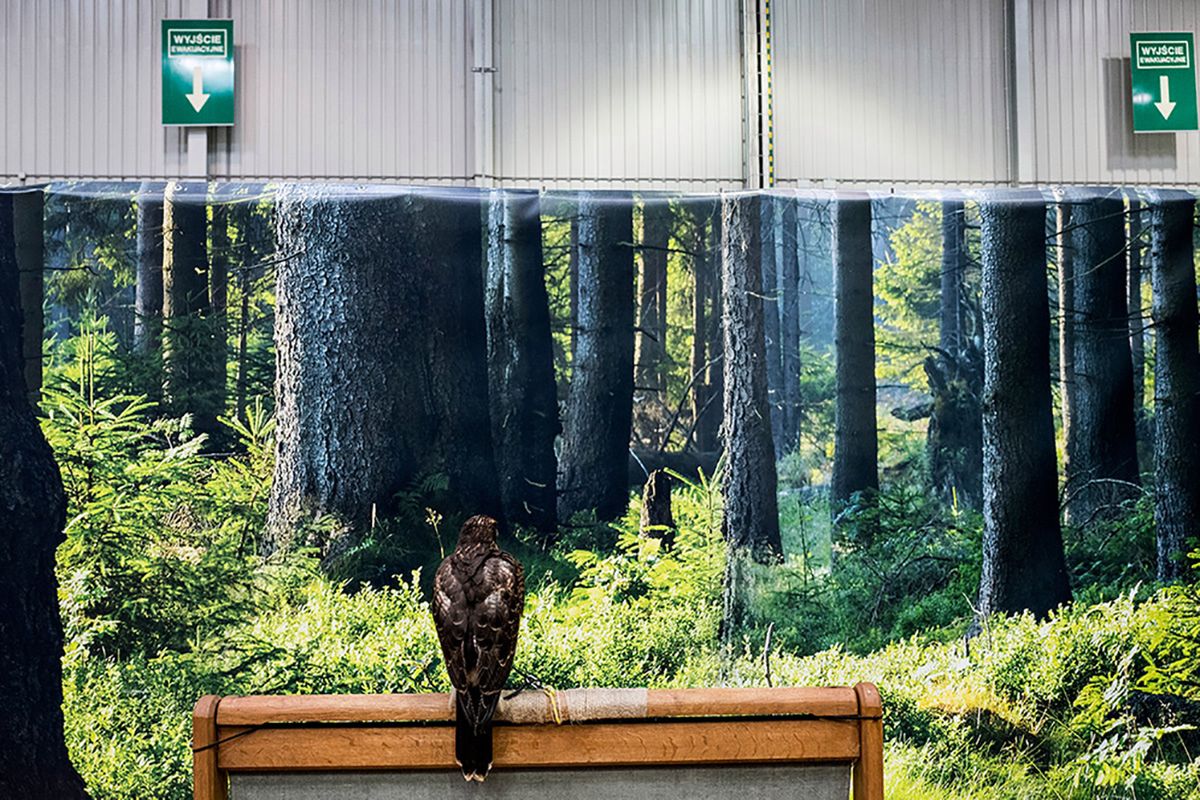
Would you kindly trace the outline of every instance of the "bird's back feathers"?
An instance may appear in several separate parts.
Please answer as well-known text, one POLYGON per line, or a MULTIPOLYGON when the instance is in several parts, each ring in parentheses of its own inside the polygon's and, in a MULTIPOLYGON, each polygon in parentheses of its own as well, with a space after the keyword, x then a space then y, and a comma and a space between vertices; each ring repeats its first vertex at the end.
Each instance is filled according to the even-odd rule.
POLYGON ((435 576, 432 610, 448 673, 457 692, 456 715, 456 755, 467 779, 483 780, 491 764, 491 721, 502 689, 512 669, 524 600, 524 579, 522 566, 514 557, 500 550, 495 543, 495 521, 475 516, 464 525, 457 549, 442 562, 435 576))

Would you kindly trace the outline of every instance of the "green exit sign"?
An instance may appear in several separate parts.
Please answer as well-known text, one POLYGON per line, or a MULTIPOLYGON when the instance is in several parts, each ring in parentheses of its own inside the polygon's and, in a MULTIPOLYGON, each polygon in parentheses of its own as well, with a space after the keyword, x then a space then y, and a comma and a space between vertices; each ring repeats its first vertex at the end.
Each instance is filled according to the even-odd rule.
POLYGON ((1197 111, 1197 92, 1195 70, 1194 38, 1191 32, 1130 34, 1133 123, 1135 132, 1192 131, 1200 127, 1197 111))
POLYGON ((162 20, 162 121, 164 125, 201 126, 229 126, 234 124, 234 56, 232 20, 201 19, 197 20, 162 20))

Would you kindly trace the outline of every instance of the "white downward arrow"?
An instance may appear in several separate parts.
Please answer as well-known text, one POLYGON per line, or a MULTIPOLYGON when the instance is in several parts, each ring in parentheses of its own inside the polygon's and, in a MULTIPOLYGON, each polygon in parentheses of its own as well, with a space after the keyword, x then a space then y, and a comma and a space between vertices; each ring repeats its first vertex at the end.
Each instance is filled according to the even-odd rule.
POLYGON ((186 96, 196 112, 200 112, 203 107, 211 95, 203 93, 203 76, 201 67, 197 66, 193 68, 193 84, 192 93, 186 96))
POLYGON ((1169 80, 1166 75, 1160 75, 1160 87, 1161 101, 1155 103, 1156 108, 1160 111, 1164 119, 1168 119, 1176 105, 1176 103, 1170 101, 1169 80))

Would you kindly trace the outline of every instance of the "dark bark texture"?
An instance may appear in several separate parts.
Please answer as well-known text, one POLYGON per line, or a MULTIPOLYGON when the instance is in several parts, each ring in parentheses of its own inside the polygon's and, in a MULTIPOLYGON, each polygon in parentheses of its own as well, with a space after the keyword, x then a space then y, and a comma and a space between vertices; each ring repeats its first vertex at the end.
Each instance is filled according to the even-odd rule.
POLYGON ((982 500, 982 419, 983 357, 977 348, 971 348, 954 362, 940 354, 926 358, 923 364, 933 398, 927 438, 931 477, 935 490, 945 500, 965 508, 980 509, 982 500))
POLYGON ((568 251, 568 284, 569 304, 568 317, 569 339, 569 346, 572 356, 576 352, 578 337, 580 287, 579 282, 579 219, 577 210, 575 215, 570 219, 569 226, 568 251))
POLYGON ((502 503, 507 520, 551 533, 556 527, 556 488, 557 460, 553 445, 560 430, 554 369, 550 313, 543 260, 540 203, 537 193, 496 192, 489 197, 488 244, 485 262, 485 313, 487 329, 491 427, 502 503))
POLYGON ((1129 233, 1127 306, 1130 348, 1133 376, 1133 403, 1139 429, 1141 429, 1145 410, 1144 384, 1145 378, 1145 333, 1147 319, 1142 307, 1143 257, 1144 206, 1138 199, 1130 199, 1128 203, 1128 229, 1129 233))
POLYGON ((746 551, 760 564, 780 560, 782 553, 777 504, 777 475, 767 390, 767 362, 762 291, 760 224, 760 197, 748 194, 728 195, 723 202, 722 274, 724 285, 724 420, 722 430, 725 452, 723 533, 733 552, 746 551))
MULTIPOLYGON (((692 297, 692 344, 689 360, 689 368, 691 375, 691 409, 693 422, 692 441, 701 446, 702 429, 712 398, 707 378, 707 362, 709 357, 708 338, 708 293, 711 280, 710 271, 715 260, 709 251, 707 234, 709 213, 704 206, 697 204, 690 209, 693 233, 692 247, 696 255, 692 259, 693 272, 692 297)), ((705 443, 711 448, 716 440, 709 437, 705 443)))
POLYGON ((790 196, 779 199, 781 223, 781 259, 779 267, 780 339, 782 382, 781 401, 783 413, 781 423, 782 439, 777 448, 783 454, 792 453, 798 446, 802 411, 800 393, 801 374, 800 351, 800 267, 798 247, 798 206, 796 198, 790 196))
POLYGON ((770 423, 776 457, 781 455, 784 436, 782 351, 780 339, 781 331, 779 311, 779 239, 780 229, 778 215, 779 199, 771 194, 763 194, 759 200, 761 223, 760 256, 762 281, 761 292, 762 296, 768 401, 770 412, 770 423))
MULTIPOLYGON (((268 268, 264 262, 275 260, 273 227, 274 213, 273 209, 265 213, 258 205, 266 192, 265 186, 251 184, 242 196, 242 201, 231 206, 229 213, 238 230, 238 239, 236 247, 238 267, 232 277, 237 282, 239 293, 235 350, 235 374, 233 384, 233 407, 236 418, 245 420, 253 370, 249 357, 250 332, 257 328, 266 327, 269 336, 272 316, 256 318, 256 307, 251 302, 255 281, 263 277, 268 268)), ((230 318, 227 308, 226 317, 228 327, 230 318)))
POLYGON ((212 436, 218 432, 217 418, 223 411, 225 390, 222 371, 217 366, 224 358, 224 340, 219 341, 210 298, 207 234, 207 186, 202 183, 173 183, 168 186, 163 210, 163 334, 164 392, 168 410, 175 415, 192 414, 194 430, 212 436))
POLYGON ((1196 455, 1200 437, 1200 355, 1197 344, 1198 331, 1193 236, 1194 198, 1183 193, 1163 193, 1153 199, 1150 222, 1152 234, 1152 316, 1155 335, 1155 510, 1159 580, 1172 580, 1191 576, 1185 556, 1200 531, 1200 458, 1196 455))
POLYGON ((43 367, 42 351, 44 323, 43 307, 44 297, 44 194, 40 188, 12 193, 12 215, 14 249, 19 277, 20 298, 22 311, 23 359, 24 377, 31 405, 36 409, 40 405, 43 367))
POLYGON ((1072 455, 1073 438, 1071 431, 1073 416, 1072 402, 1074 393, 1072 386, 1074 375, 1074 347, 1075 317, 1073 309, 1074 291, 1075 257, 1070 233, 1072 206, 1060 193, 1056 207, 1056 234, 1058 265, 1058 359, 1060 400, 1062 431, 1065 444, 1065 469, 1069 471, 1072 455))
POLYGON ((1058 514, 1057 474, 1050 380, 1050 324, 1045 253, 1045 206, 1039 194, 1029 193, 982 204, 982 284, 985 368, 983 415, 983 493, 984 537, 979 609, 982 615, 1029 610, 1040 616, 1071 599, 1058 514))
POLYGON ((667 317, 667 261, 672 219, 670 204, 666 198, 648 198, 643 205, 643 229, 639 263, 637 329, 635 363, 635 390, 641 392, 661 392, 663 388, 666 353, 667 317))
POLYGON ((247 362, 250 325, 249 320, 252 285, 249 268, 245 266, 238 271, 239 305, 236 351, 236 368, 234 384, 234 413, 237 420, 245 421, 248 385, 248 366, 247 362))
POLYGON ((1074 323, 1070 380, 1066 387, 1071 396, 1070 453, 1067 469, 1067 519, 1075 526, 1114 516, 1120 503, 1136 496, 1139 479, 1133 399, 1133 380, 1128 331, 1124 202, 1114 189, 1102 196, 1090 195, 1073 199, 1070 245, 1075 258, 1071 309, 1074 323))
POLYGON ((148 356, 161 354, 162 342, 163 283, 163 188, 160 184, 143 183, 139 190, 136 205, 136 250, 137 256, 135 298, 134 348, 137 353, 148 356))
POLYGON ((847 195, 837 199, 834 211, 836 393, 834 459, 831 482, 831 506, 835 519, 856 493, 878 489, 876 399, 871 222, 871 202, 868 197, 847 195))
POLYGON ((565 521, 578 512, 594 509, 599 519, 612 520, 624 513, 628 500, 625 473, 632 417, 634 338, 634 287, 632 197, 623 193, 586 193, 580 196, 578 215, 578 321, 570 387, 560 458, 558 517, 565 521))
POLYGON ((449 488, 421 500, 448 514, 502 516, 491 440, 482 281, 482 207, 479 195, 466 199, 427 192, 382 193, 292 185, 278 197, 276 238, 279 252, 293 254, 278 265, 275 334, 277 353, 276 460, 265 545, 266 552, 307 542, 332 558, 358 541, 374 518, 390 513, 398 492, 411 491, 431 475, 444 475, 449 488), (310 524, 328 515, 334 524, 310 524))
POLYGON ((937 350, 925 359, 924 366, 933 400, 927 436, 927 447, 933 488, 942 498, 957 505, 978 509, 981 503, 982 457, 982 419, 981 404, 983 373, 982 354, 975 343, 974 330, 968 329, 968 306, 965 281, 967 258, 965 242, 965 208, 961 199, 942 202, 942 256, 940 284, 939 343, 937 350))
POLYGON ((715 207, 710 236, 710 256, 712 260, 709 313, 709 359, 707 373, 710 399, 708 412, 701 420, 701 430, 705 435, 698 437, 698 448, 702 451, 721 448, 720 428, 723 423, 724 373, 725 355, 724 351, 725 321, 723 306, 724 300, 724 228, 723 207, 719 202, 715 207))
POLYGON ((706 309, 702 331, 696 331, 702 339, 706 354, 702 373, 695 381, 704 385, 703 402, 696 402, 697 416, 694 440, 696 449, 702 452, 714 451, 720 447, 720 427, 723 414, 723 337, 721 255, 721 208, 719 203, 704 205, 704 212, 708 225, 699 238, 703 249, 703 260, 697 263, 697 269, 703 272, 704 280, 697 280, 696 291, 699 296, 698 302, 706 309))
POLYGON ((228 222, 234 206, 230 198, 214 192, 210 229, 210 278, 209 295, 213 334, 213 384, 221 389, 220 410, 224 410, 227 384, 228 306, 229 268, 231 258, 231 242, 228 222))
POLYGON ((0 796, 41 800, 69 800, 86 797, 83 783, 69 761, 63 735, 61 658, 63 653, 63 634, 59 615, 54 551, 62 541, 67 508, 59 471, 30 406, 23 371, 23 325, 13 220, 13 193, 0 193, 0 708, 0 796))
POLYGON ((962 309, 966 255, 965 230, 965 209, 962 200, 950 200, 942 202, 942 256, 940 280, 939 346, 943 350, 956 355, 962 347, 961 338, 963 334, 962 309))

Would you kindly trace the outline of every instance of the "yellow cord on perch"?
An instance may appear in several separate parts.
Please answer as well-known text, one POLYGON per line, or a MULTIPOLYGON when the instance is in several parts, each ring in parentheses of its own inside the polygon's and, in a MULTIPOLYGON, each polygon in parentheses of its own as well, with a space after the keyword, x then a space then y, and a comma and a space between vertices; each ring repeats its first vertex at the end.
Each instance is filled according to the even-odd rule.
POLYGON ((560 712, 555 691, 552 687, 543 686, 542 689, 543 692, 549 700, 555 724, 561 725, 563 722, 560 712))
POLYGON ((571 689, 559 690, 546 686, 536 686, 545 699, 538 700, 535 692, 527 691, 518 695, 505 696, 497 710, 496 717, 498 721, 515 724, 551 724, 562 725, 577 722, 611 719, 645 718, 648 698, 645 689, 571 689))

